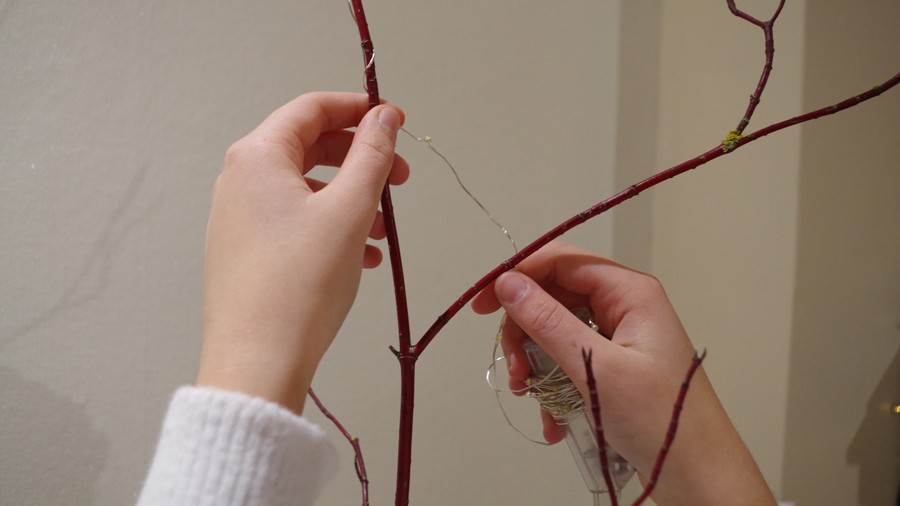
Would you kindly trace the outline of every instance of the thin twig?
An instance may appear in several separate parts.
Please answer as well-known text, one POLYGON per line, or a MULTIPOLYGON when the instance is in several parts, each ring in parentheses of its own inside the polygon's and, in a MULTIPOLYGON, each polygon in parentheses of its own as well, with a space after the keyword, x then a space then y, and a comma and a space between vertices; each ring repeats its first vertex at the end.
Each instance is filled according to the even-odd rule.
POLYGON ((323 415, 327 417, 350 443, 354 451, 355 456, 354 461, 355 470, 361 485, 362 501, 362 506, 369 506, 368 493, 368 480, 364 461, 359 439, 349 433, 338 419, 327 409, 314 392, 311 387, 307 392, 323 415))
POLYGON ((777 19, 784 5, 785 0, 781 0, 773 16, 768 21, 763 22, 737 9, 734 0, 727 0, 728 7, 734 15, 747 21, 761 28, 764 32, 765 44, 765 63, 758 83, 754 93, 750 96, 750 100, 746 111, 734 132, 735 136, 740 136, 749 123, 752 116, 765 88, 770 74, 773 68, 774 48, 774 41, 773 28, 775 20, 777 19))
POLYGON ((635 501, 631 506, 639 506, 648 498, 654 489, 658 481, 664 463, 674 441, 685 398, 691 382, 694 375, 700 366, 706 355, 705 349, 699 356, 695 353, 693 357, 691 365, 682 384, 674 406, 667 433, 663 443, 660 449, 650 478, 643 492, 635 501))
MULTIPOLYGON (((741 135, 754 111, 772 68, 771 62, 774 52, 774 43, 771 34, 771 26, 779 15, 784 4, 782 0, 772 18, 766 22, 762 22, 737 9, 733 0, 727 0, 729 8, 737 16, 763 28, 766 35, 766 64, 750 104, 737 129, 721 143, 697 157, 658 173, 604 200, 564 222, 540 237, 485 275, 466 291, 443 313, 436 320, 415 344, 411 343, 408 310, 399 244, 389 189, 386 184, 382 197, 382 212, 384 217, 393 277, 398 323, 399 349, 392 348, 401 366, 401 400, 399 430, 396 506, 408 506, 411 465, 413 411, 414 404, 415 362, 448 321, 472 298, 504 272, 510 269, 548 243, 571 229, 662 182, 704 164, 773 132, 817 118, 835 113, 875 97, 900 83, 900 74, 866 92, 829 107, 822 108, 766 127, 746 136, 741 135)), ((359 30, 365 68, 366 84, 370 106, 375 108, 380 102, 375 71, 375 54, 361 0, 350 0, 355 20, 359 30)))
POLYGON ((611 506, 618 506, 618 498, 609 469, 607 447, 602 424, 601 413, 601 409, 592 364, 592 359, 593 349, 587 351, 582 348, 582 353, 586 374, 592 413, 595 426, 595 432, 598 449, 601 471, 610 498, 611 506))
MULTIPOLYGON (((412 351, 408 307, 399 241, 389 186, 386 182, 381 199, 381 209, 385 226, 392 272, 398 328, 399 349, 393 349, 401 370, 401 397, 398 445, 398 461, 395 502, 395 506, 404 506, 408 504, 411 469, 415 371, 415 364, 417 357, 412 351)), ((380 102, 376 72, 374 47, 361 0, 351 0, 352 12, 359 32, 365 68, 365 80, 370 109, 376 107, 380 102)))

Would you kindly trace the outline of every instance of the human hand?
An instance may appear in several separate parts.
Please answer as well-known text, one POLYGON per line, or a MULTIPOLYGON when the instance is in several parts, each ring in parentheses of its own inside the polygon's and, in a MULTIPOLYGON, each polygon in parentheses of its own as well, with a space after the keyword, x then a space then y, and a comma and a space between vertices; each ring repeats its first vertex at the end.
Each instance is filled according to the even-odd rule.
MULTIPOLYGON (((511 390, 523 392, 531 369, 521 345, 527 334, 562 367, 587 400, 588 396, 582 350, 593 350, 592 370, 596 377, 606 439, 610 445, 635 466, 644 479, 652 473, 656 455, 663 442, 678 391, 690 364, 695 350, 657 279, 563 243, 551 243, 499 278, 474 299, 473 310, 484 315, 503 307, 508 315, 501 342, 509 369, 511 390), (577 306, 591 307, 601 333, 610 340, 601 338, 567 309, 577 306)), ((658 504, 774 504, 774 500, 754 462, 720 404, 702 367, 693 378, 683 409, 677 435, 653 497, 658 504)), ((554 443, 565 437, 562 429, 542 410, 546 440, 554 443)))
POLYGON ((392 105, 381 105, 369 111, 366 95, 343 93, 316 93, 304 95, 281 107, 228 150, 222 171, 215 184, 207 235, 203 348, 197 384, 241 392, 275 401, 300 414, 315 368, 342 325, 356 295, 363 267, 376 267, 383 258, 378 248, 366 243, 366 238, 381 239, 385 236, 383 220, 377 208, 384 183, 402 184, 410 172, 405 160, 394 154, 397 131, 404 121, 403 111, 392 105), (340 167, 329 185, 305 176, 316 165, 340 167), (344 129, 357 126, 355 134, 344 129))

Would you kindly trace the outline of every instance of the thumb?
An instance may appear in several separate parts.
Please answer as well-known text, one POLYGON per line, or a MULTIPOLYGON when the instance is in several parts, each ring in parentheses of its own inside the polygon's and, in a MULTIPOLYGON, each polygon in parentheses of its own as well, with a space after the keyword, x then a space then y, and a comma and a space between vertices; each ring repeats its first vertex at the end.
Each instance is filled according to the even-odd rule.
POLYGON ((333 192, 339 192, 359 206, 375 208, 393 164, 397 132, 403 122, 402 112, 392 105, 380 105, 369 111, 359 123, 351 145, 343 164, 329 186, 333 192))
POLYGON ((576 385, 584 385, 586 381, 585 366, 581 350, 602 348, 604 353, 614 346, 591 329, 568 309, 547 293, 535 282, 523 274, 515 271, 510 271, 501 275, 495 282, 494 288, 496 296, 510 318, 563 368, 576 385))

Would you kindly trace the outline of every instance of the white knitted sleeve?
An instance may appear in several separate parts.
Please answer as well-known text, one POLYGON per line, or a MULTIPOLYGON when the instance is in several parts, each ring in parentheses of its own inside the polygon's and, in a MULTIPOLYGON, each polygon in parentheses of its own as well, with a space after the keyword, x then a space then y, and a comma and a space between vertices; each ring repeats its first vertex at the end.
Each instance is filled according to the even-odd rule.
POLYGON ((325 484, 336 472, 336 454, 320 427, 274 403, 237 393, 197 387, 182 387, 174 394, 165 420, 155 456, 138 502, 138 506, 209 505, 305 506, 313 504, 325 484))

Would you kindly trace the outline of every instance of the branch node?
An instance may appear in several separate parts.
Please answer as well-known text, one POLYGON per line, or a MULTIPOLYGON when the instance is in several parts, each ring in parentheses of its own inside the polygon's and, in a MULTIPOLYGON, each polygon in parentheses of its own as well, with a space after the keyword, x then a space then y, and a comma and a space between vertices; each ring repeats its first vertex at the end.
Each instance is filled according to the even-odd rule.
POLYGON ((721 144, 722 146, 723 152, 728 153, 732 151, 737 147, 741 140, 744 136, 740 132, 736 130, 731 130, 728 134, 725 139, 723 139, 721 144))

